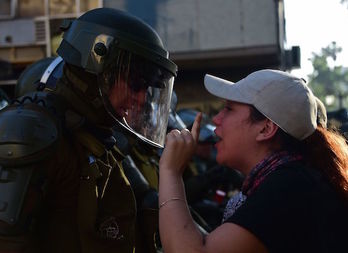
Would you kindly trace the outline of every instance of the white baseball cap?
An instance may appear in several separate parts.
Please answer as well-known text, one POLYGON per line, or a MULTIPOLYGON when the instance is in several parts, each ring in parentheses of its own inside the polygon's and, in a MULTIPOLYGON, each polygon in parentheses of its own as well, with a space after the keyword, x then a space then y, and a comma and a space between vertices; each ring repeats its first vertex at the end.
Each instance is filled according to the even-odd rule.
POLYGON ((243 79, 235 83, 210 75, 205 75, 204 82, 206 89, 212 94, 218 97, 228 100, 242 103, 252 105, 265 116, 280 127, 285 132, 299 140, 302 140, 311 135, 317 127, 317 108, 316 99, 312 92, 302 79, 285 72, 277 70, 266 69, 258 71, 252 73, 243 79))

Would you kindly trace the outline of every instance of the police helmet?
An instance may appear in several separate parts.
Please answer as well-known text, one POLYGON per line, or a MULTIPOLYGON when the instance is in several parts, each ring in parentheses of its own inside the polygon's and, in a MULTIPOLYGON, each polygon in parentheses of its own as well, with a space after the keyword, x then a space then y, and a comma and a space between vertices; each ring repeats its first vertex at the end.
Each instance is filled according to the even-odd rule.
POLYGON ((155 146, 162 147, 164 143, 167 125, 172 89, 177 70, 177 66, 169 59, 169 53, 165 50, 161 40, 156 32, 148 25, 139 19, 123 11, 107 8, 99 8, 87 12, 74 21, 68 21, 61 26, 64 31, 63 39, 57 51, 58 55, 62 57, 65 63, 76 67, 97 76, 97 84, 93 82, 87 85, 95 86, 107 112, 113 119, 145 141, 155 146))

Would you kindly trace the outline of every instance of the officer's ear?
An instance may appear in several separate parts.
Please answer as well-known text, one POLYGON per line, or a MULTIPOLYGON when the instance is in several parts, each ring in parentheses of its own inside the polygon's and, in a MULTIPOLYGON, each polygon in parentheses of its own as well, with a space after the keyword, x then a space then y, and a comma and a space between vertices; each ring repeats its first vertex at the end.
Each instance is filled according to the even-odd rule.
POLYGON ((257 141, 263 141, 272 139, 275 135, 277 131, 279 128, 279 126, 277 125, 269 119, 266 118, 263 122, 262 126, 261 126, 256 138, 257 141))

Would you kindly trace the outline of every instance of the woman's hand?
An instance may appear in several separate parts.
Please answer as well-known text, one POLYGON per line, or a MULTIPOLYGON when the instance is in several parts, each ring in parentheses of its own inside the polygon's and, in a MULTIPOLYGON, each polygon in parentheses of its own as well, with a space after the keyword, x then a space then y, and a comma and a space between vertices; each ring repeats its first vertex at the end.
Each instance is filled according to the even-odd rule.
POLYGON ((187 129, 183 129, 181 132, 176 129, 167 134, 166 140, 165 147, 160 160, 159 165, 161 171, 165 170, 170 172, 181 176, 187 164, 190 160, 194 152, 197 145, 200 129, 200 124, 202 116, 202 113, 198 113, 193 124, 191 132, 187 129))

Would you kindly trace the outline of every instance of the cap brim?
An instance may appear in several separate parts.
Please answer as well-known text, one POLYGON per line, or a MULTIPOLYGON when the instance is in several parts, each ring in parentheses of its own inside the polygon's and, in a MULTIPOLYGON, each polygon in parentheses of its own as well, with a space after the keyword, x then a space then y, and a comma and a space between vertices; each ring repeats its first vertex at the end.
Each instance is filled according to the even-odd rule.
POLYGON ((216 77, 212 75, 206 74, 204 78, 204 85, 208 92, 215 96, 228 100, 243 103, 250 104, 250 101, 247 101, 241 93, 239 89, 236 85, 235 83, 216 77))

